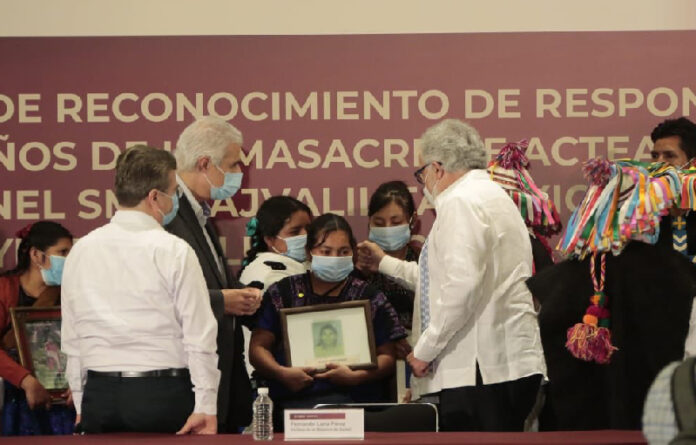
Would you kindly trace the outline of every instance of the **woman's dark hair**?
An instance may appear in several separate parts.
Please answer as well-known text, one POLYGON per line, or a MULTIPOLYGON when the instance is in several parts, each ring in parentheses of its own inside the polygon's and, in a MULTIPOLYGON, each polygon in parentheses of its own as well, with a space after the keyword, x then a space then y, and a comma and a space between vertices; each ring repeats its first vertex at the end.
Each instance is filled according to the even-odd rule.
POLYGON ((333 232, 340 231, 345 232, 348 236, 351 247, 355 252, 357 248, 357 244, 350 226, 346 219, 338 215, 331 213, 327 213, 316 218, 307 228, 307 249, 310 250, 323 244, 329 234, 333 232))
POLYGON ((380 185, 372 195, 370 201, 368 209, 368 216, 371 217, 386 206, 393 202, 402 209, 409 219, 415 212, 415 204, 411 193, 405 183, 401 181, 390 181, 380 185))
POLYGON ((287 196, 274 196, 265 201, 259 208, 255 217, 247 225, 247 234, 251 239, 251 247, 247 252, 243 261, 243 265, 242 269, 253 261, 259 253, 269 251, 264 239, 265 236, 273 237, 277 236, 287 222, 296 211, 304 211, 311 217, 312 213, 307 205, 294 198, 287 196))
POLYGON ((684 117, 673 119, 668 119, 659 124, 651 133, 651 138, 654 143, 659 139, 675 136, 680 137, 680 147, 689 159, 696 157, 696 124, 684 117))
POLYGON ((32 247, 44 251, 53 246, 62 238, 74 239, 72 235, 65 227, 58 223, 50 221, 38 221, 26 227, 18 232, 17 235, 21 240, 17 253, 17 264, 15 268, 2 274, 5 275, 15 275, 21 274, 28 270, 31 264, 30 255, 30 251, 32 247))

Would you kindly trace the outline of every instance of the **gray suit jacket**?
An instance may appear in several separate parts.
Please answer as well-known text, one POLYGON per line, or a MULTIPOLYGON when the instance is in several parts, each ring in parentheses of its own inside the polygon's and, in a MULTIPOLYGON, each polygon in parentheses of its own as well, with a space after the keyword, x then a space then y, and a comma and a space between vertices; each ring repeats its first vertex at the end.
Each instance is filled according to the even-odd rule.
POLYGON ((251 319, 224 314, 224 303, 221 289, 244 287, 225 269, 225 274, 220 273, 214 255, 220 256, 223 264, 227 263, 220 245, 217 232, 209 219, 206 228, 215 248, 212 253, 192 207, 185 195, 181 195, 177 216, 165 229, 183 239, 191 245, 198 258, 209 290, 211 306, 218 324, 217 342, 219 359, 218 366, 221 372, 221 379, 218 394, 218 432, 237 432, 239 427, 247 426, 251 421, 251 412, 252 396, 251 387, 244 360, 244 343, 241 323, 252 325, 251 319))

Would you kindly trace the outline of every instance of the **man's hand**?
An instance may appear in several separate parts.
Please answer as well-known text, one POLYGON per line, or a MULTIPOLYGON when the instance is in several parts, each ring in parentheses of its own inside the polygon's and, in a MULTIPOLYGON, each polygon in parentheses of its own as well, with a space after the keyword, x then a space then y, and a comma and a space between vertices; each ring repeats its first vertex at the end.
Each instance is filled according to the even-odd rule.
POLYGON ((430 371, 430 363, 417 359, 412 352, 408 354, 406 359, 413 371, 414 376, 419 377, 423 377, 427 375, 430 371))
POLYGON ((356 265, 358 269, 364 272, 377 272, 380 263, 386 254, 378 245, 370 241, 364 241, 359 243, 357 247, 358 253, 356 265))
POLYGON ((188 418, 184 426, 176 433, 177 435, 190 434, 210 435, 217 433, 217 419, 216 415, 208 415, 200 413, 192 413, 188 418))
POLYGON ((315 368, 307 367, 302 368, 298 367, 285 367, 282 371, 280 379, 285 386, 292 392, 297 392, 309 386, 313 383, 314 379, 312 375, 316 370, 315 368))
POLYGON ((359 371, 351 370, 347 365, 340 365, 332 363, 328 363, 326 366, 326 371, 315 375, 315 378, 320 379, 326 379, 335 385, 348 386, 358 385, 363 382, 365 374, 364 371, 359 371))
POLYGON ((224 309, 226 314, 237 315, 253 315, 259 307, 261 303, 263 294, 261 290, 254 288, 247 287, 242 289, 223 289, 222 292, 224 300, 224 309))
POLYGON ((30 409, 40 408, 41 407, 49 409, 51 405, 51 398, 49 393, 35 377, 31 375, 27 375, 20 383, 20 386, 25 392, 28 404, 30 409))

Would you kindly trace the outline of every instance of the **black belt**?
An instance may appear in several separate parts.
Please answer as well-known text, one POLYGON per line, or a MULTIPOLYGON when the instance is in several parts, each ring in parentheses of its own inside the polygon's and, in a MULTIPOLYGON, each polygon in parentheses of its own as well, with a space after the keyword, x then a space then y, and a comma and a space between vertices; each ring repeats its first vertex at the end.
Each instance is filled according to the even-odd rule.
POLYGON ((188 368, 170 368, 168 369, 163 369, 147 371, 124 371, 120 372, 116 371, 110 372, 105 372, 89 370, 87 372, 88 378, 89 376, 96 377, 129 378, 158 377, 183 377, 190 378, 190 374, 188 368))

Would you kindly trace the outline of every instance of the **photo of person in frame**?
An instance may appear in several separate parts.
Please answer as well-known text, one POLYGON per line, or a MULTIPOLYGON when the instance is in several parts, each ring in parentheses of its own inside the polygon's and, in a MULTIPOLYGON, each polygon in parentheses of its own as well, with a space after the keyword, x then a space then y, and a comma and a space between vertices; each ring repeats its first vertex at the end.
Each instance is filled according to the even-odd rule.
POLYGON ((65 369, 66 361, 64 354, 60 350, 60 320, 52 320, 50 321, 39 321, 26 323, 26 329, 33 367, 37 379, 48 389, 58 389, 67 388, 68 384, 64 373, 65 369))
POLYGON ((312 323, 312 328, 314 343, 314 354, 316 358, 322 358, 340 356, 344 356, 344 349, 341 320, 332 320, 330 321, 318 321, 312 323))

